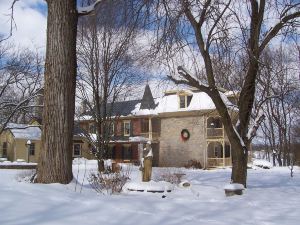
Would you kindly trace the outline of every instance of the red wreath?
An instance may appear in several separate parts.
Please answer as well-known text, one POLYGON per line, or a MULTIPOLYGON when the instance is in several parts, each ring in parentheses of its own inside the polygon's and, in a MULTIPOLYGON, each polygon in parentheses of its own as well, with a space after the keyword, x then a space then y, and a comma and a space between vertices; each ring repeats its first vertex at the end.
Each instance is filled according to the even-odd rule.
POLYGON ((190 134, 188 130, 187 129, 183 129, 181 132, 181 137, 183 141, 186 141, 190 138, 190 134))

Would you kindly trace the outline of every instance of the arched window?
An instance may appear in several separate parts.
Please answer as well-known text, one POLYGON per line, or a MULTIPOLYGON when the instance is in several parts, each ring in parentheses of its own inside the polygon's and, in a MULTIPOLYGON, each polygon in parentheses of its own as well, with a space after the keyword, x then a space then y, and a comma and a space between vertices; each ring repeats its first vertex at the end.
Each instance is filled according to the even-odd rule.
POLYGON ((208 153, 208 158, 223 158, 223 147, 221 143, 219 142, 211 142, 208 144, 207 155, 208 153))
POLYGON ((207 128, 222 128, 222 123, 219 117, 213 118, 215 117, 209 117, 207 120, 207 128))

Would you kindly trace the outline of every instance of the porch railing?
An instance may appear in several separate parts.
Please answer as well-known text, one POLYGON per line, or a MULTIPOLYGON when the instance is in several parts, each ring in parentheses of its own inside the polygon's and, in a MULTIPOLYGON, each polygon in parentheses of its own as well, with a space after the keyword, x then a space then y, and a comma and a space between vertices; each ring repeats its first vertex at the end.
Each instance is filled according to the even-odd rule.
POLYGON ((229 157, 224 159, 222 158, 208 158, 207 161, 208 167, 216 167, 231 166, 231 158, 229 157), (225 166, 224 164, 225 161, 225 166))
POLYGON ((222 128, 207 128, 207 138, 222 138, 223 136, 224 129, 222 128))
MULTIPOLYGON (((159 138, 159 133, 157 132, 152 132, 152 139, 155 140, 159 138)), ((140 133, 140 136, 147 138, 149 138, 149 132, 143 132, 145 133, 140 133)))

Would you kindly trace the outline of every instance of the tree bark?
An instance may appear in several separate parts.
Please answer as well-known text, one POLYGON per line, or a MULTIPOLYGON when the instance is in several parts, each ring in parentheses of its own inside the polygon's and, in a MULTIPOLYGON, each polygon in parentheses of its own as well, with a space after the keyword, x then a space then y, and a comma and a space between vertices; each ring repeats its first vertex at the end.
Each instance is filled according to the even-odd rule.
POLYGON ((47 0, 48 6, 47 33, 47 42, 45 72, 45 85, 44 100, 43 121, 42 144, 42 149, 39 160, 37 178, 37 182, 42 183, 61 183, 65 184, 70 182, 73 178, 72 171, 72 146, 75 98, 76 69, 76 45, 77 23, 78 18, 76 8, 76 0, 47 0))

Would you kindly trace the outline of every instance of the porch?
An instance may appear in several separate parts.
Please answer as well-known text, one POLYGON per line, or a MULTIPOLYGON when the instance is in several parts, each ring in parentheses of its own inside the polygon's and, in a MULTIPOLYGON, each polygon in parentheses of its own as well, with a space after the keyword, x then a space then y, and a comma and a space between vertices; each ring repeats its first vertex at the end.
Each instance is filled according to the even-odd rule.
POLYGON ((224 141, 209 141, 207 147, 207 166, 208 168, 217 167, 221 167, 230 166, 232 165, 231 160, 231 153, 230 144, 224 141))

